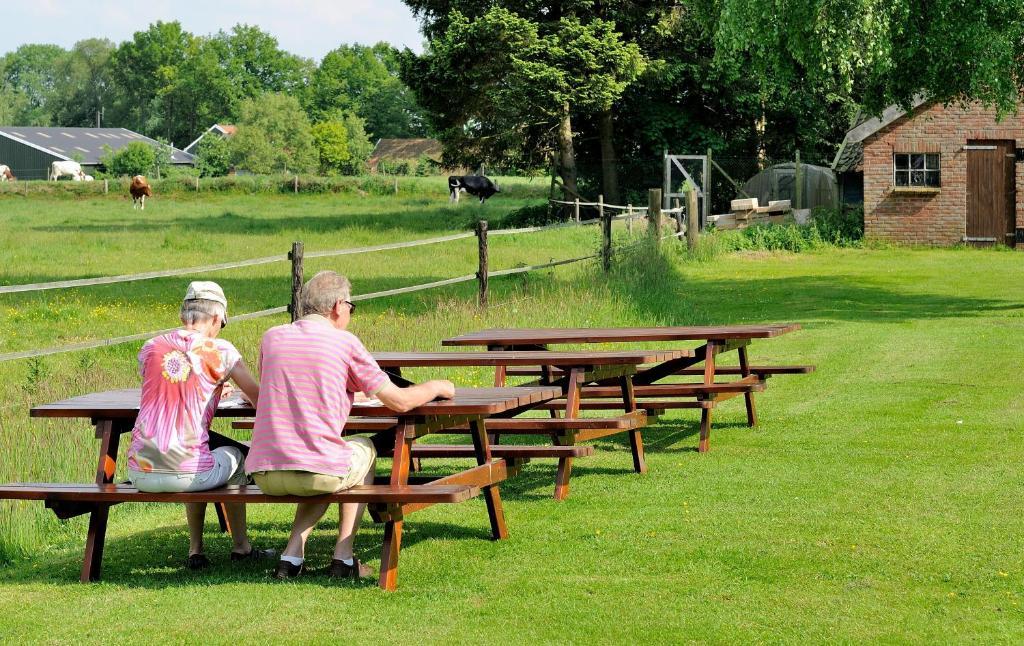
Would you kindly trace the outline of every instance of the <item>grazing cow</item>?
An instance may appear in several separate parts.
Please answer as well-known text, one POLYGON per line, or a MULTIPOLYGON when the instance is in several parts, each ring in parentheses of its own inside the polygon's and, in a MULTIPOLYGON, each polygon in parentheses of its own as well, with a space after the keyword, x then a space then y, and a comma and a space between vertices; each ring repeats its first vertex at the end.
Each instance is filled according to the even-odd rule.
POLYGON ((94 181, 94 177, 90 175, 87 174, 83 176, 83 181, 88 182, 94 181))
POLYGON ((56 161, 51 164, 50 172, 48 178, 51 181, 56 181, 63 176, 70 176, 75 181, 84 181, 85 174, 82 169, 81 165, 77 162, 73 161, 56 161))
POLYGON ((145 177, 141 175, 132 176, 129 192, 132 198, 133 204, 133 209, 140 205, 142 210, 144 210, 146 197, 152 197, 152 190, 145 177))
POLYGON ((493 195, 501 191, 497 184, 485 176, 473 175, 467 176, 450 176, 448 179, 448 184, 450 191, 450 201, 458 202, 460 192, 464 191, 479 198, 481 205, 487 199, 493 195))
POLYGON ((6 165, 0 164, 0 182, 5 181, 11 181, 16 179, 16 178, 11 171, 10 167, 6 165))

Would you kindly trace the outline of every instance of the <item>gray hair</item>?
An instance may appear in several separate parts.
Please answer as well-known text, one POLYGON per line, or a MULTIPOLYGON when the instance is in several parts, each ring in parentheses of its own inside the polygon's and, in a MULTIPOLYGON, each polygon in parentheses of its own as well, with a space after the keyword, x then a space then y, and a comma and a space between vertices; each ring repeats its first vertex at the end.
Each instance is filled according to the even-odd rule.
POLYGON ((304 285, 301 300, 303 314, 315 313, 327 317, 338 301, 349 300, 351 293, 351 286, 348 278, 333 271, 328 270, 317 273, 304 285))
POLYGON ((223 321, 226 316, 225 307, 220 303, 215 301, 203 299, 183 300, 180 312, 180 320, 186 325, 192 325, 201 324, 213 319, 213 317, 219 315, 223 321))

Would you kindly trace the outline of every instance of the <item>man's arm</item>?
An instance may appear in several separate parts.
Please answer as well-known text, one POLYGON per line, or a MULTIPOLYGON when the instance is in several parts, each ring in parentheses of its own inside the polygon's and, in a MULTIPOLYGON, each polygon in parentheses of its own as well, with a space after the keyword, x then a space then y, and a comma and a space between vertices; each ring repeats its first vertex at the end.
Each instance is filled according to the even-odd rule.
POLYGON ((454 397, 454 384, 447 380, 433 380, 421 384, 405 388, 400 388, 389 382, 379 391, 375 395, 384 405, 398 413, 403 413, 429 402, 437 398, 450 399, 454 397))

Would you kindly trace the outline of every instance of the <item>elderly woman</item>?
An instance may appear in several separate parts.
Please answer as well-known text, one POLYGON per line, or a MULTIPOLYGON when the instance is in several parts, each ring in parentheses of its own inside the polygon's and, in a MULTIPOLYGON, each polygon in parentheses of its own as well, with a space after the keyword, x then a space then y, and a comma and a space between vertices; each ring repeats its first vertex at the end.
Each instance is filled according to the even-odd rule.
MULTIPOLYGON (((240 485, 246 482, 243 452, 233 447, 222 447, 211 450, 209 446, 210 425, 226 382, 231 379, 254 405, 257 401, 259 387, 236 349, 230 342, 216 338, 227 322, 227 302, 221 287, 214 282, 198 281, 189 285, 180 312, 183 328, 150 340, 142 348, 138 357, 142 383, 141 407, 133 431, 128 457, 128 469, 131 480, 139 490, 149 492, 186 492, 208 490, 229 484, 240 485)), ((256 559, 271 556, 274 552, 255 550, 247 538, 245 504, 228 504, 226 510, 233 541, 231 560, 256 559)), ((203 531, 206 503, 186 503, 186 513, 190 534, 190 549, 186 565, 191 569, 201 569, 211 564, 203 549, 203 531)))

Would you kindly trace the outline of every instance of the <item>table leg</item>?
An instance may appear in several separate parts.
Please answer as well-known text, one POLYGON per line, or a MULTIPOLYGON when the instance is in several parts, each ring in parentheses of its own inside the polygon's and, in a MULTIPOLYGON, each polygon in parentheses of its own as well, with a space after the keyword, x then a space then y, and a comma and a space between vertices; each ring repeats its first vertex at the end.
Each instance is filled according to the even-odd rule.
MULTIPOLYGON (((499 488, 497 484, 482 487, 492 531, 492 538, 496 540, 505 539, 508 535, 499 488)), ((485 426, 483 419, 479 419, 470 422, 474 449, 478 465, 489 464, 492 458, 485 426)))
MULTIPOLYGON (((105 537, 110 505, 106 504, 97 504, 91 511, 80 579, 83 583, 100 580, 105 537)), ((123 430, 122 423, 111 420, 102 420, 96 423, 96 436, 101 440, 95 481, 98 485, 113 483, 115 474, 120 435, 123 430)))
MULTIPOLYGON (((630 440, 635 472, 646 473, 647 471, 642 437, 640 429, 634 429, 630 431, 630 440)), ((628 413, 633 412, 637 410, 637 406, 633 384, 631 376, 625 374, 620 380, 623 396, 624 409, 628 413)))
MULTIPOLYGON (((720 344, 710 339, 705 346, 704 375, 704 385, 712 385, 715 381, 715 357, 720 348, 720 344)), ((711 408, 703 408, 701 413, 700 436, 698 451, 702 453, 709 451, 709 446, 712 418, 711 408)))
MULTIPOLYGON (((399 555, 404 521, 400 513, 389 515, 384 527, 384 537, 382 547, 381 566, 379 578, 379 587, 392 592, 397 587, 399 555)), ((399 416, 399 422, 395 429, 394 451, 392 461, 391 485, 403 485, 408 483, 411 446, 414 439, 413 433, 414 425, 411 420, 399 416)))
MULTIPOLYGON (((504 387, 506 382, 506 366, 495 366, 495 372, 494 387, 504 387)), ((503 351, 507 349, 503 346, 497 345, 488 345, 488 351, 503 351)))
POLYGON ((710 408, 703 408, 701 413, 700 436, 698 451, 702 453, 709 451, 709 438, 711 429, 712 409, 710 408))
MULTIPOLYGON (((745 401, 748 420, 748 426, 753 427, 757 425, 757 417, 754 399, 752 392, 745 392, 745 401)), ((747 349, 744 345, 743 347, 738 348, 739 363, 740 361, 741 376, 744 378, 750 377, 750 373, 747 353, 747 349)))
MULTIPOLYGON (((571 368, 565 388, 566 404, 565 419, 573 419, 579 416, 583 368, 571 368)), ((563 500, 569 496, 569 481, 572 469, 573 457, 561 457, 559 461, 556 476, 554 499, 563 500)), ((555 445, 571 445, 575 443, 574 435, 569 434, 561 434, 554 437, 555 445)))

